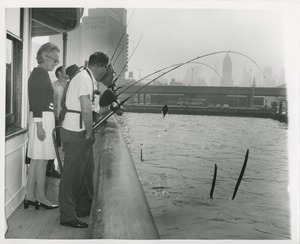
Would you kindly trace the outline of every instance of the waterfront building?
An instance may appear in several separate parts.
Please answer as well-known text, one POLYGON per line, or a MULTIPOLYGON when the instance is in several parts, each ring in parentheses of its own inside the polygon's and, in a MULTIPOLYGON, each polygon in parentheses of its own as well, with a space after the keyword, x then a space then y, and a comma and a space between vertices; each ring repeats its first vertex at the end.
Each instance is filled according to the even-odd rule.
MULTIPOLYGON (((92 53, 97 51, 101 51, 109 55, 110 60, 114 53, 114 58, 110 61, 114 64, 114 68, 117 75, 121 72, 120 78, 125 78, 125 73, 127 70, 127 66, 122 70, 127 61, 128 51, 128 36, 126 32, 124 33, 127 23, 127 10, 120 8, 96 8, 92 9, 88 9, 88 16, 82 17, 82 21, 79 27, 68 34, 67 61, 67 65, 77 64, 78 66, 82 66, 92 53), (118 47, 116 52, 115 52, 117 45, 118 47), (118 46, 119 41, 121 42, 118 46)), ((61 35, 50 36, 50 41, 58 44, 61 49, 63 46, 63 40, 61 35)))
POLYGON ((232 78, 232 62, 230 57, 228 53, 227 53, 224 59, 223 64, 222 76, 224 83, 223 85, 226 86, 234 86, 234 84, 232 78))

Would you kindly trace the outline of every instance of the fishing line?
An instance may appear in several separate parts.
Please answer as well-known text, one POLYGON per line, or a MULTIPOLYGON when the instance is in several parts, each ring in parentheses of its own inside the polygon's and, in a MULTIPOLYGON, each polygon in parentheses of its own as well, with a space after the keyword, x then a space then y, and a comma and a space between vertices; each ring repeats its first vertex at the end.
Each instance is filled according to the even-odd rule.
MULTIPOLYGON (((254 63, 255 63, 264 76, 265 77, 264 73, 255 61, 246 55, 238 52, 232 51, 216 51, 218 52, 214 52, 206 54, 201 56, 197 56, 197 57, 180 64, 163 73, 145 84, 130 95, 118 104, 117 107, 120 107, 134 95, 154 81, 166 74, 184 65, 192 62, 198 59, 205 58, 203 57, 211 56, 216 54, 225 53, 233 53, 238 54, 244 56, 248 58, 254 63)), ((100 125, 115 113, 116 110, 108 113, 108 114, 101 118, 98 121, 97 120, 93 126, 93 131, 95 132, 100 125)))
MULTIPOLYGON (((166 67, 152 73, 140 79, 129 86, 123 90, 118 94, 116 95, 118 96, 136 84, 152 75, 153 75, 162 71, 166 69, 171 68, 182 64, 183 65, 187 63, 179 63, 181 64, 177 64, 166 67)), ((221 51, 212 53, 199 57, 200 58, 207 56, 213 55, 221 53, 232 53, 241 55, 251 60, 259 69, 263 75, 265 77, 266 77, 259 65, 252 59, 248 56, 239 52, 228 50, 230 51, 221 51)), ((220 77, 224 85, 224 81, 221 75, 212 67, 206 64, 198 62, 194 62, 190 61, 192 62, 186 62, 189 63, 197 63, 205 65, 213 69, 220 77)), ((157 78, 159 78, 158 76, 157 78)))
POLYGON ((114 87, 116 82, 119 78, 127 65, 135 51, 139 45, 140 41, 141 43, 142 36, 141 34, 141 36, 138 43, 134 49, 131 55, 123 67, 121 71, 117 77, 115 79, 110 86, 110 87, 114 87))
POLYGON ((121 38, 120 38, 116 48, 112 56, 111 61, 111 63, 117 50, 119 46, 121 41, 123 38, 123 37, 126 32, 127 28, 130 23, 133 16, 135 12, 135 8, 133 12, 134 13, 132 13, 128 23, 125 28, 122 34, 121 38))

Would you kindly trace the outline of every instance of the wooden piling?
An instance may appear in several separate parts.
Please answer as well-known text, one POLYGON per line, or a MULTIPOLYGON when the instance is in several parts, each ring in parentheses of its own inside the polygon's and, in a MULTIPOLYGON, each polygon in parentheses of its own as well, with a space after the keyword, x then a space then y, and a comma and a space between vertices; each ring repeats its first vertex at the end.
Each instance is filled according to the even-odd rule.
POLYGON ((142 151, 142 147, 141 149, 141 152, 140 159, 142 163, 144 161, 142 151))
POLYGON ((214 174, 213 178, 212 185, 210 193, 210 198, 213 199, 213 195, 216 181, 217 173, 217 165, 215 164, 214 174))
POLYGON ((248 148, 245 156, 245 158, 244 163, 240 174, 236 185, 234 191, 232 199, 233 201, 235 197, 241 181, 244 174, 248 159, 249 154, 249 150, 248 148))

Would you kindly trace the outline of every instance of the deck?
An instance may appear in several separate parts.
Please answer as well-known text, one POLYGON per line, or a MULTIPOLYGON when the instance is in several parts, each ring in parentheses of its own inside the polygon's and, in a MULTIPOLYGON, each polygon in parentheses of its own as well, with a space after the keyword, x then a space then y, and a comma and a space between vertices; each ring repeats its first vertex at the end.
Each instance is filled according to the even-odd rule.
MULTIPOLYGON (((23 202, 7 220, 8 229, 5 235, 5 239, 87 239, 88 228, 81 229, 68 227, 60 225, 59 220, 59 209, 49 210, 41 209, 36 211, 32 205, 27 209, 23 209, 23 202)), ((51 201, 55 204, 58 204, 58 194, 59 184, 60 180, 50 177, 46 177, 46 195, 50 201, 51 201)), ((81 218, 81 219, 89 223, 89 217, 81 218)))
MULTIPOLYGON (((89 228, 81 229, 61 226, 59 222, 59 209, 49 210, 44 209, 36 210, 31 206, 25 210, 22 203, 7 220, 8 229, 5 236, 6 239, 115 239, 135 239, 133 240, 159 239, 159 234, 149 207, 148 203, 126 143, 115 117, 111 117, 107 121, 95 134, 95 141, 93 145, 94 161, 94 197, 90 217, 81 218, 89 224, 89 228)), ((60 180, 46 176, 46 195, 49 200, 58 205, 58 196, 60 180)))

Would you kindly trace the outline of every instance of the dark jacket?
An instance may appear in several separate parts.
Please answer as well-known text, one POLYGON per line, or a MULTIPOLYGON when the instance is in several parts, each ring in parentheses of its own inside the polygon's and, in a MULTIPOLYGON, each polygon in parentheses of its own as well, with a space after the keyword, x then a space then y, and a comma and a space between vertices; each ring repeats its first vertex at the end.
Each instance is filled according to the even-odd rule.
POLYGON ((34 118, 38 117, 42 118, 42 112, 45 111, 54 111, 54 92, 51 80, 50 79, 48 72, 44 69, 40 67, 36 67, 32 72, 29 78, 28 85, 28 91, 30 111, 34 112, 33 113, 34 118))

